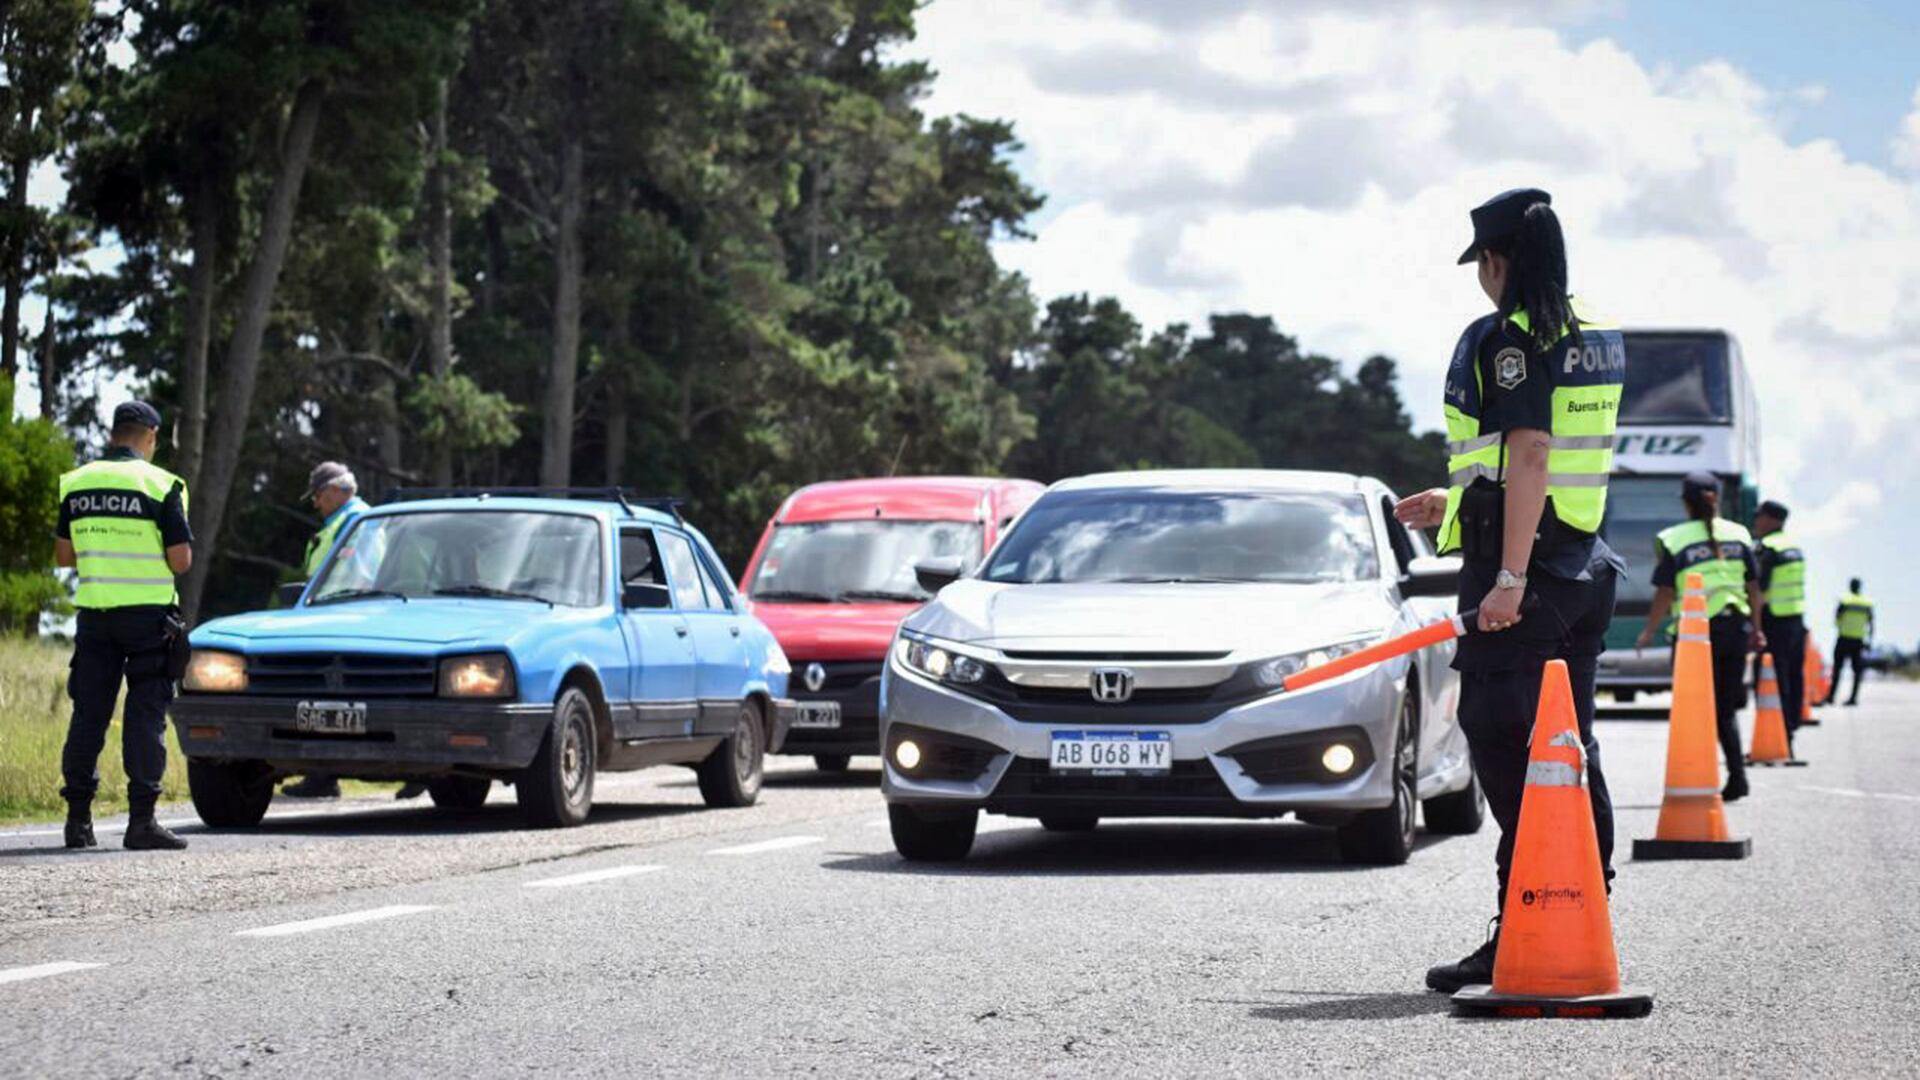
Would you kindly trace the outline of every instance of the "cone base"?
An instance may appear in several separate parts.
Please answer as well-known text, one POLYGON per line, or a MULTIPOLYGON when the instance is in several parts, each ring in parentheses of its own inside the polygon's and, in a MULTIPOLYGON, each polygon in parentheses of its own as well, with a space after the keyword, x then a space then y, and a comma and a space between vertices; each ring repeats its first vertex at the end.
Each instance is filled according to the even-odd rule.
POLYGON ((1802 719, 1800 727, 1816 727, 1821 726, 1822 721, 1818 719, 1802 719))
POLYGON ((1634 1018, 1648 1016, 1653 1008, 1653 994, 1640 988, 1624 987, 1614 994, 1567 997, 1553 997, 1495 992, 1490 985, 1467 986, 1452 996, 1451 1000, 1457 1015, 1511 1018, 1634 1018))
POLYGON ((1809 764, 1806 760, 1794 759, 1757 761, 1750 759, 1745 763, 1750 766, 1763 767, 1805 767, 1809 764))
POLYGON ((1633 846, 1633 860, 1638 861, 1718 859, 1727 860, 1744 859, 1751 855, 1751 838, 1742 838, 1737 840, 1715 841, 1699 841, 1644 839, 1635 839, 1633 846))

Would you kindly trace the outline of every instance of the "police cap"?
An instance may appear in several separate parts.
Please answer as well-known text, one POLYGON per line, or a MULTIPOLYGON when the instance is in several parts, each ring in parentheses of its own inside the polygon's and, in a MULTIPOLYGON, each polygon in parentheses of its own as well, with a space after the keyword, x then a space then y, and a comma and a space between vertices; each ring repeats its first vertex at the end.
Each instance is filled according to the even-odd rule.
POLYGON ((1782 504, 1773 500, 1765 500, 1757 507, 1757 515, 1768 516, 1774 518, 1783 523, 1787 520, 1789 513, 1788 509, 1782 504))
POLYGON ((1711 473, 1704 471, 1694 471, 1687 474, 1683 479, 1683 492, 1687 494, 1704 493, 1711 493, 1717 496, 1721 489, 1720 481, 1711 473))
POLYGON ((1507 191, 1495 196, 1470 212, 1474 233, 1473 241, 1458 259, 1459 265, 1475 262, 1481 250, 1490 244, 1517 231, 1528 207, 1536 203, 1551 204, 1551 196, 1546 191, 1535 188, 1522 188, 1507 191))
POLYGON ((113 428, 135 424, 151 429, 159 429, 162 424, 161 415, 155 407, 141 400, 130 400, 117 406, 113 414, 113 428))

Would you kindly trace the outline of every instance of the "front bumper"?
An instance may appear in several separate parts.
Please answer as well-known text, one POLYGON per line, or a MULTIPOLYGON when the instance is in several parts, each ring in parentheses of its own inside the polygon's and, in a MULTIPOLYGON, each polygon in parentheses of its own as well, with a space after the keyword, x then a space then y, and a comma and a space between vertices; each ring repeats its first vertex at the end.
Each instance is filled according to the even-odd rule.
POLYGON ((170 709, 182 750, 189 759, 208 761, 263 761, 280 773, 323 772, 350 777, 385 779, 462 772, 506 772, 529 766, 548 730, 553 707, 540 702, 454 702, 437 699, 367 699, 367 734, 347 736, 300 733, 295 726, 296 699, 238 695, 181 694, 170 709))
POLYGON ((978 757, 985 765, 972 779, 924 779, 906 775, 890 757, 883 759, 883 793, 889 802, 927 807, 972 808, 1019 816, 1070 813, 1108 817, 1147 816, 1277 817, 1296 812, 1324 812, 1329 816, 1389 806, 1393 799, 1391 763, 1404 682, 1379 666, 1301 693, 1269 696, 1234 707, 1201 724, 1128 723, 1126 707, 1089 703, 1085 712, 1059 724, 1018 721, 991 704, 930 682, 889 665, 882 694, 882 741, 887 746, 896 725, 949 734, 970 745, 985 747, 978 757), (1173 767, 1169 775, 1100 777, 1051 773, 1048 767, 1053 731, 1152 730, 1171 734, 1173 767), (1344 729, 1366 739, 1361 767, 1348 777, 1262 781, 1232 751, 1288 739, 1312 746, 1321 732, 1331 741, 1344 729))

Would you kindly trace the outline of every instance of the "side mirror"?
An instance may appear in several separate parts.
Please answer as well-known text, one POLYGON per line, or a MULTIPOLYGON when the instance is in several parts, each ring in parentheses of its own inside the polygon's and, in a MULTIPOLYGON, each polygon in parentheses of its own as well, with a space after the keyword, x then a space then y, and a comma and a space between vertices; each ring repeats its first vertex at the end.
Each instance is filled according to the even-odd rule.
POLYGON ((672 608, 672 598, 668 586, 644 582, 625 582, 622 589, 622 603, 626 609, 653 610, 672 608))
POLYGON ((278 609, 292 607, 297 604, 309 583, 305 581, 280 584, 275 588, 271 607, 278 609))
POLYGON ((1407 572, 1401 577, 1400 588, 1403 595, 1409 597, 1453 597, 1457 595, 1463 560, 1457 556, 1420 556, 1409 561, 1407 572))
POLYGON ((956 556, 943 556, 926 560, 915 565, 914 570, 916 580, 922 589, 931 594, 938 594, 940 590, 964 576, 966 567, 963 558, 956 556))

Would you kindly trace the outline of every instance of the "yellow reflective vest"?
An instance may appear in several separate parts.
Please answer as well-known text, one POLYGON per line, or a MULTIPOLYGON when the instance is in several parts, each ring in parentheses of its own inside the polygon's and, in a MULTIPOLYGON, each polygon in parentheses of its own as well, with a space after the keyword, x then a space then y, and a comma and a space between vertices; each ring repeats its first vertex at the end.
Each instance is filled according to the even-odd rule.
POLYGON ((1703 576, 1707 595, 1707 617, 1711 619, 1731 607, 1743 614, 1751 614, 1746 585, 1752 542, 1750 533, 1741 525, 1719 518, 1714 518, 1710 536, 1707 522, 1690 520, 1664 530, 1655 537, 1658 547, 1674 559, 1677 580, 1684 581, 1687 574, 1697 572, 1703 576))
POLYGON ((178 488, 184 513, 188 494, 181 478, 138 457, 97 460, 62 475, 58 487, 68 523, 68 537, 75 550, 78 580, 75 606, 91 610, 150 605, 168 606, 176 602, 175 577, 167 563, 160 519, 163 503, 178 488))
POLYGON ((1842 639, 1865 640, 1868 635, 1872 620, 1874 607, 1873 602, 1860 593, 1848 592, 1841 597, 1837 614, 1837 632, 1842 639))
POLYGON ((1760 539, 1759 544, 1768 551, 1769 569, 1764 597, 1768 613, 1776 617, 1803 616, 1805 609, 1805 581, 1806 565, 1804 555, 1800 547, 1781 530, 1760 539))

